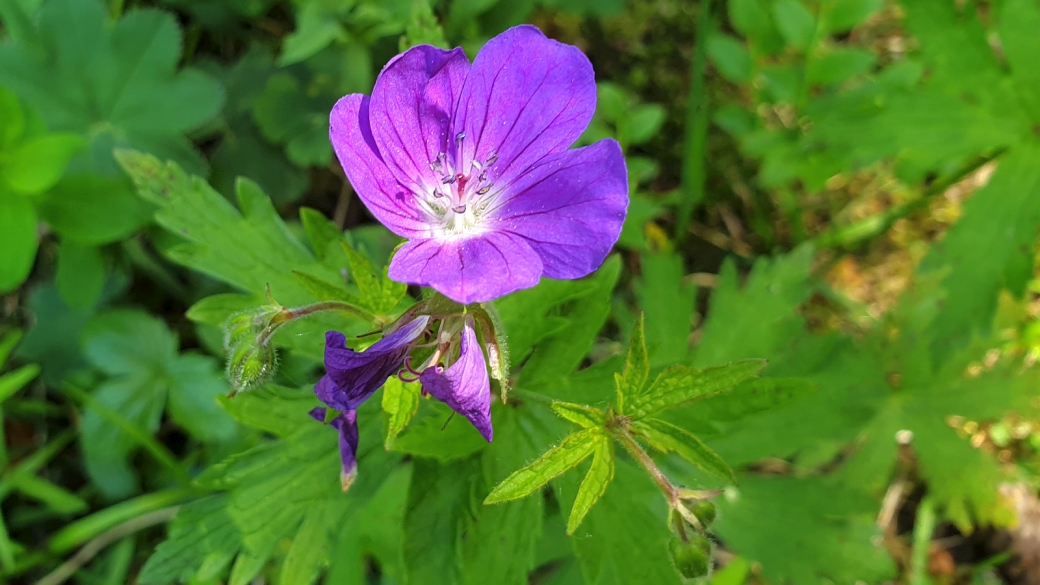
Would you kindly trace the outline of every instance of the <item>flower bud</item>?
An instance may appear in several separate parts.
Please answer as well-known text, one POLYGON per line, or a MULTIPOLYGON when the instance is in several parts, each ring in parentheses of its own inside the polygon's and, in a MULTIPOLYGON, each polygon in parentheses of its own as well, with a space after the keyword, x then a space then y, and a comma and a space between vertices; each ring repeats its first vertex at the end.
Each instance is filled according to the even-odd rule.
POLYGON ((710 500, 698 500, 692 510, 692 512, 705 528, 709 527, 716 517, 716 507, 710 500))
POLYGON ((244 339, 228 353, 227 376, 232 386, 231 396, 263 384, 270 379, 276 369, 277 363, 277 356, 274 348, 269 345, 258 345, 255 340, 244 339))
POLYGON ((701 534, 695 534, 688 543, 677 537, 673 537, 669 542, 669 553, 675 567, 684 578, 691 579, 708 576, 709 562, 711 550, 711 542, 701 534))

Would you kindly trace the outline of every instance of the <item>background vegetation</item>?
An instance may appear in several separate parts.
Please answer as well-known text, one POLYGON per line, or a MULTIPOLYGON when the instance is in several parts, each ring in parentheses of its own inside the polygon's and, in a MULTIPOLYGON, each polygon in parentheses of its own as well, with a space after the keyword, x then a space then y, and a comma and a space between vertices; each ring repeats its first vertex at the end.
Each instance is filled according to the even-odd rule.
MULTIPOLYGON (((613 481, 574 536, 565 536, 565 522, 581 473, 564 474, 540 494, 508 504, 480 505, 492 486, 574 430, 545 406, 549 399, 605 406, 641 313, 651 373, 673 364, 702 368, 751 357, 770 360, 757 383, 667 412, 664 419, 697 434, 737 472, 737 482, 716 499, 714 583, 1018 583, 1040 579, 1037 394, 1040 329, 1036 251, 1040 202, 1040 4, 1033 0, 293 0, 0 0, 0 417, 0 575, 12 582, 107 584, 224 583, 676 583, 682 580, 669 557, 665 503, 631 459, 619 455, 613 481), (627 151, 633 199, 617 255, 589 280, 541 285, 498 302, 511 344, 517 389, 508 406, 495 405, 496 440, 490 446, 433 400, 406 404, 401 384, 391 384, 364 407, 360 479, 345 496, 339 489, 334 432, 309 420, 325 328, 363 334, 372 324, 333 315, 287 325, 277 338, 279 373, 264 387, 229 399, 223 326, 229 316, 264 304, 266 286, 288 307, 349 294, 385 315, 412 301, 377 275, 397 241, 367 215, 345 181, 327 139, 328 111, 340 95, 369 91, 379 68, 403 47, 425 42, 475 51, 490 37, 522 21, 585 50, 596 68, 600 103, 583 141, 615 136, 627 151), (363 254, 350 260, 338 248, 342 240, 363 254)), ((673 481, 699 489, 724 485, 675 455, 657 458, 673 481)))

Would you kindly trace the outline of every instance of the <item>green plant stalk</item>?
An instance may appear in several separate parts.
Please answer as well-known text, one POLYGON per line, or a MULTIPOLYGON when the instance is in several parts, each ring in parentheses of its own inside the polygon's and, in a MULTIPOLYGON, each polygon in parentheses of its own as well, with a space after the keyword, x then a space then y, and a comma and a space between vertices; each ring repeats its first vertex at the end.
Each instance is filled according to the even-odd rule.
POLYGON ((81 519, 69 525, 54 535, 47 546, 47 550, 54 554, 63 554, 81 545, 114 527, 137 518, 183 502, 199 494, 200 490, 193 488, 174 488, 141 496, 119 503, 81 519))
POLYGON ((681 196, 678 205, 674 238, 678 243, 685 239, 694 208, 704 199, 706 186, 707 133, 709 124, 709 108, 706 84, 706 42, 711 30, 711 16, 712 0, 701 0, 696 31, 695 51, 692 63, 685 132, 685 142, 681 182, 681 196))
POLYGON ((291 309, 284 309, 272 318, 270 323, 257 337, 257 344, 264 347, 277 330, 283 325, 291 321, 306 317, 320 312, 333 311, 339 311, 351 313, 372 323, 376 323, 380 321, 375 315, 352 304, 342 301, 326 301, 291 309))
POLYGON ((816 247, 825 248, 848 248, 884 233, 898 220, 926 207, 934 197, 943 193, 950 187, 1003 154, 1006 150, 1002 149, 987 156, 980 157, 970 162, 948 177, 935 182, 925 190, 919 198, 891 207, 883 212, 863 219, 849 225, 831 228, 811 239, 816 247))
POLYGON ((33 475, 38 471, 70 443, 74 440, 77 432, 73 429, 68 429, 57 436, 44 446, 20 462, 17 466, 5 473, 0 480, 0 502, 15 488, 15 477, 22 475, 33 475))
POLYGON ((925 497, 920 503, 916 515, 913 533, 913 547, 911 556, 910 579, 910 585, 931 585, 931 581, 928 576, 929 547, 936 523, 936 516, 934 503, 931 498, 925 497))
POLYGON ((674 486, 648 455, 623 426, 614 424, 608 424, 607 428, 613 438, 619 442, 636 460, 647 472, 654 482, 663 493, 670 508, 676 511, 688 522, 697 528, 701 528, 701 523, 696 517, 682 502, 682 491, 674 486))

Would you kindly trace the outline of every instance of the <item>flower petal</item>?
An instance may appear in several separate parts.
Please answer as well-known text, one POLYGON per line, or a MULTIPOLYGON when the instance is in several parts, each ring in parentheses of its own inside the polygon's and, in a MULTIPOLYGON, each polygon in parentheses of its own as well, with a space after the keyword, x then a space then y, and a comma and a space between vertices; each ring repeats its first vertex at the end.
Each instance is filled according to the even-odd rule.
POLYGON ((523 237, 542 260, 544 276, 557 279, 579 278, 597 270, 619 237, 629 202, 627 172, 621 149, 615 140, 603 140, 589 146, 552 155, 508 188, 508 197, 491 214, 495 219, 491 229, 505 230, 523 237))
MULTIPOLYGON (((329 422, 331 426, 339 431, 339 446, 341 458, 341 484, 344 492, 348 490, 357 476, 357 451, 359 443, 359 431, 356 423, 357 413, 354 409, 340 414, 329 422)), ((316 420, 324 423, 326 414, 326 408, 316 407, 309 412, 310 416, 316 420)))
POLYGON ((357 352, 346 347, 346 339, 343 334, 333 331, 327 332, 325 354, 326 375, 320 379, 315 388, 315 392, 320 400, 330 407, 343 411, 355 409, 385 383, 386 379, 398 371, 411 348, 411 344, 423 333, 429 323, 429 316, 422 315, 416 318, 391 333, 362 352, 357 352))
POLYGON ((520 289, 528 288, 537 284, 542 271, 542 261, 522 237, 503 232, 486 232, 475 236, 465 236, 448 239, 409 240, 394 256, 389 267, 389 277, 395 281, 431 287, 453 300, 463 304, 488 301, 520 289))
POLYGON ((379 154, 372 136, 369 121, 369 97, 359 94, 351 94, 340 99, 333 108, 330 117, 330 140, 347 177, 360 198, 375 218, 396 234, 403 237, 425 236, 429 230, 425 217, 413 201, 414 194, 399 183, 379 154))
POLYGON ((474 330, 472 318, 468 318, 462 330, 459 359, 447 369, 439 367, 428 368, 419 378, 425 391, 468 419, 488 442, 492 441, 493 435, 490 412, 491 400, 489 379, 484 356, 474 330))
POLYGON ((400 182, 421 192, 431 190, 438 185, 441 178, 430 166, 440 153, 448 150, 450 120, 470 66, 469 62, 461 48, 447 51, 428 45, 418 45, 399 55, 388 63, 379 75, 373 89, 370 116, 373 136, 384 161, 400 182))
POLYGON ((479 52, 465 81, 455 115, 451 136, 463 131, 466 135, 462 145, 464 167, 474 160, 484 164, 494 153, 498 156, 489 173, 491 180, 497 182, 523 175, 528 168, 546 155, 568 149, 591 121, 596 106, 596 89, 593 68, 587 57, 576 47, 549 39, 535 27, 526 25, 512 28, 493 38, 479 52))

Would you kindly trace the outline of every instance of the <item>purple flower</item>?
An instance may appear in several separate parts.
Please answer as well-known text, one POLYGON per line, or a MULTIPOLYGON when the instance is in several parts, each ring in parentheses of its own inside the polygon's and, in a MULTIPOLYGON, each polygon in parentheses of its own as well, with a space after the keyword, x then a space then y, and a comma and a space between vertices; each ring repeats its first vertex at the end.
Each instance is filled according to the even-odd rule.
POLYGON ((357 193, 374 216, 396 234, 409 239, 392 260, 388 275, 397 281, 431 287, 460 304, 483 302, 536 284, 541 276, 558 279, 581 278, 598 268, 618 238, 628 203, 627 173, 621 149, 614 140, 603 140, 587 147, 567 150, 588 125, 595 109, 596 91, 592 66, 579 49, 549 39, 533 26, 518 26, 488 41, 471 65, 460 47, 448 52, 428 45, 417 46, 391 60, 377 78, 371 98, 357 93, 342 98, 332 110, 330 136, 340 162, 357 193))
POLYGON ((446 369, 439 366, 434 366, 427 369, 420 375, 420 380, 425 391, 468 419, 488 442, 492 441, 493 435, 490 413, 491 400, 490 383, 484 356, 475 332, 473 318, 467 315, 462 329, 458 359, 446 369))
MULTIPOLYGON (((339 414, 328 423, 339 432, 339 447, 342 467, 341 476, 341 483, 343 491, 347 491, 357 477, 357 450, 359 442, 359 432, 356 421, 357 417, 357 410, 350 410, 339 414)), ((310 411, 310 416, 320 422, 324 422, 327 408, 317 407, 310 411)))

